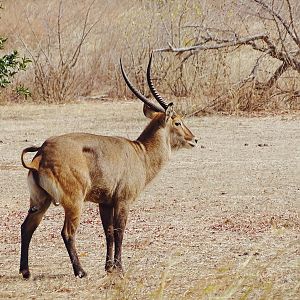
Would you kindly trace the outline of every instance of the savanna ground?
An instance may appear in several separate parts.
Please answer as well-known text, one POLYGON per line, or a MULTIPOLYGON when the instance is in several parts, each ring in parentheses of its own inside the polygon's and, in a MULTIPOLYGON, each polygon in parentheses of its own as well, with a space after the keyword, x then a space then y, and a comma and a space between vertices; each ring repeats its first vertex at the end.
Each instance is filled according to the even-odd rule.
POLYGON ((0 298, 58 299, 62 298, 87 299, 297 299, 299 292, 299 236, 300 225, 299 214, 299 151, 300 147, 299 112, 282 115, 257 117, 215 116, 192 118, 185 121, 200 139, 198 148, 177 152, 157 179, 148 187, 132 207, 125 235, 123 258, 126 270, 125 279, 106 278, 104 270, 105 250, 105 240, 96 204, 86 203, 77 238, 78 251, 84 268, 88 273, 88 278, 76 279, 73 275, 71 265, 60 234, 63 223, 63 209, 52 205, 33 238, 30 250, 31 279, 23 280, 19 274, 20 226, 27 212, 29 203, 25 169, 20 164, 21 149, 33 144, 40 145, 47 137, 73 131, 81 131, 109 135, 118 135, 136 138, 148 121, 143 117, 141 105, 137 102, 117 103, 87 103, 52 106, 17 105, 0 107, 0 269, 0 298))

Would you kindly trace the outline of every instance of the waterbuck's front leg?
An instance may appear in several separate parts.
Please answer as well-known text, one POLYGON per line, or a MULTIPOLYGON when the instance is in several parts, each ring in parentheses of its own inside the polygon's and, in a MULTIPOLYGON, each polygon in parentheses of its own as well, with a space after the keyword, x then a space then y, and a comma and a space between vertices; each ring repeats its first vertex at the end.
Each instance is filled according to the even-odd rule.
POLYGON ((114 268, 118 271, 122 273, 123 273, 122 260, 121 256, 122 254, 122 243, 128 215, 129 209, 129 203, 126 201, 120 201, 116 203, 114 210, 114 239, 115 245, 114 264, 114 268))
POLYGON ((43 203, 41 201, 38 206, 33 206, 29 209, 28 214, 26 218, 21 226, 21 249, 20 268, 20 272, 26 279, 30 277, 30 273, 28 263, 28 257, 29 245, 33 234, 36 229, 40 223, 44 214, 47 210, 51 203, 50 199, 45 199, 43 203))
POLYGON ((106 242, 107 248, 106 257, 105 270, 108 272, 112 272, 113 270, 114 265, 113 256, 114 234, 114 230, 113 221, 114 210, 113 206, 106 205, 100 203, 99 206, 100 214, 102 223, 106 238, 106 242))

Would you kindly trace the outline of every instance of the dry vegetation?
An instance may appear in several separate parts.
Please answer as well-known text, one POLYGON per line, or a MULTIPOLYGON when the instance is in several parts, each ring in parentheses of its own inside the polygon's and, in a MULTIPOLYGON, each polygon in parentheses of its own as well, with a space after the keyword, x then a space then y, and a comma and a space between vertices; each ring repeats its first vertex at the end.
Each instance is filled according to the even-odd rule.
POLYGON ((104 278, 105 242, 97 205, 86 203, 77 238, 79 256, 89 277, 82 279, 75 279, 60 233, 63 225, 64 213, 62 207, 51 206, 33 238, 30 251, 31 280, 24 280, 18 273, 20 253, 20 226, 28 210, 29 198, 26 182, 26 170, 20 165, 20 150, 32 144, 39 144, 48 136, 77 131, 124 136, 135 138, 147 122, 142 115, 140 102, 131 102, 119 102, 118 106, 111 103, 87 103, 63 105, 20 105, 0 106, 0 210, 0 298, 29 299, 204 299, 257 299, 295 300, 299 294, 299 234, 300 230, 299 207, 299 170, 296 159, 299 152, 299 115, 288 115, 246 118, 241 117, 213 116, 198 118, 190 118, 187 122, 190 128, 200 137, 199 146, 191 151, 181 151, 174 155, 157 180, 150 185, 132 207, 124 239, 123 257, 126 274, 124 280, 104 278))
POLYGON ((78 252, 89 277, 81 280, 74 278, 67 253, 60 235, 64 213, 61 207, 51 207, 33 238, 30 250, 30 262, 33 278, 26 282, 18 273, 20 238, 20 227, 28 208, 28 191, 26 185, 26 172, 20 163, 20 149, 33 144, 39 144, 50 135, 76 131, 136 137, 146 121, 141 112, 139 101, 126 103, 89 103, 62 105, 13 105, 0 107, 0 126, 2 134, 0 140, 0 213, 2 221, 0 225, 0 298, 53 299, 62 298, 85 299, 274 299, 295 300, 299 291, 299 234, 300 230, 299 209, 299 174, 296 161, 299 142, 299 115, 287 115, 252 118, 215 116, 189 119, 188 124, 200 138, 200 146, 191 151, 182 151, 175 155, 156 181, 141 196, 134 204, 131 210, 125 236, 123 253, 126 275, 124 280, 104 277, 105 241, 97 206, 92 203, 86 204, 77 237, 78 252))
MULTIPOLYGON (((23 103, 19 105, 0 106, 0 217, 0 298, 59 299, 68 298, 83 299, 297 299, 300 292, 299 279, 299 112, 291 112, 300 108, 299 93, 299 72, 292 68, 284 70, 272 85, 266 86, 280 67, 281 61, 263 52, 254 50, 252 45, 238 44, 218 49, 184 50, 195 45, 212 49, 222 40, 230 43, 235 35, 240 39, 262 33, 267 34, 280 50, 299 61, 299 50, 287 35, 277 37, 283 30, 280 24, 267 14, 262 15, 254 0, 244 1, 220 0, 187 1, 141 0, 84 1, 58 0, 4 0, 0 15, 1 19, 0 36, 8 37, 6 51, 16 49, 33 60, 28 70, 18 75, 12 85, 23 85, 31 89, 31 98, 23 99, 14 93, 13 87, 0 91, 0 104, 23 103), (283 110, 290 114, 252 118, 217 116, 190 118, 187 122, 200 139, 200 145, 195 151, 178 153, 156 182, 150 186, 132 208, 124 243, 124 264, 127 271, 124 280, 104 278, 104 261, 105 243, 97 207, 87 203, 78 233, 78 251, 89 278, 75 280, 60 234, 63 223, 63 210, 52 206, 32 240, 30 256, 33 278, 28 281, 22 280, 18 273, 20 237, 20 227, 28 208, 28 194, 26 184, 26 172, 19 164, 20 149, 43 142, 48 136, 77 131, 124 136, 135 138, 145 124, 138 103, 120 102, 118 107, 104 101, 89 101, 131 98, 131 94, 125 87, 119 69, 120 56, 132 80, 145 95, 149 95, 144 76, 149 54, 154 49, 160 49, 154 55, 153 76, 158 90, 169 99, 173 99, 186 114, 220 111, 233 112, 271 111, 276 113, 283 110), (62 105, 31 105, 38 103, 65 103, 74 101, 81 103, 62 105)), ((287 2, 292 4, 293 26, 299 34, 299 1, 264 1, 273 4, 277 11, 289 20, 287 2)), ((264 42, 256 41, 256 47, 262 47, 264 42)))
MULTIPOLYGON (((67 0, 37 1, 27 0, 21 7, 18 1, 3 1, 4 9, 1 13, 1 34, 9 37, 9 47, 18 49, 33 60, 30 69, 15 80, 15 85, 20 84, 30 88, 32 95, 31 101, 39 102, 58 103, 72 101, 86 97, 101 98, 119 98, 132 95, 126 91, 119 72, 119 58, 123 57, 124 63, 130 71, 130 76, 144 93, 148 93, 145 83, 144 72, 149 55, 152 50, 172 47, 185 48, 195 45, 206 46, 200 50, 179 53, 159 52, 155 54, 154 72, 159 90, 167 96, 177 99, 186 113, 197 111, 233 111, 282 110, 299 109, 299 69, 286 68, 268 88, 261 88, 263 83, 270 83, 282 62, 280 59, 272 57, 270 49, 265 51, 262 44, 258 41, 246 44, 235 44, 234 46, 218 47, 223 41, 241 40, 245 37, 265 34, 278 50, 299 62, 299 46, 286 31, 285 27, 271 14, 266 11, 254 0, 248 1, 247 5, 242 1, 158 1, 75 1, 67 0)), ((264 1, 287 22, 290 29, 299 36, 299 2, 295 0, 285 1, 264 1)), ((21 101, 21 99, 8 90, 1 93, 1 102, 21 101)))

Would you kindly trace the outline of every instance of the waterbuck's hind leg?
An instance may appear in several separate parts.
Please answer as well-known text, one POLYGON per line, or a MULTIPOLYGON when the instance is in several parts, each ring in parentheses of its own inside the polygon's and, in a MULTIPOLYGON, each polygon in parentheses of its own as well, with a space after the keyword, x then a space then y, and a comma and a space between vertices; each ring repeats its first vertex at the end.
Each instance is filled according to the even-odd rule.
POLYGON ((73 268, 75 276, 81 278, 87 275, 81 266, 77 253, 75 245, 75 236, 78 226, 80 222, 80 218, 82 209, 82 203, 77 203, 72 205, 72 207, 65 207, 65 219, 63 228, 61 234, 63 239, 71 261, 73 268))
POLYGON ((106 244, 107 248, 106 257, 105 270, 109 273, 113 271, 114 263, 113 256, 114 236, 113 218, 114 212, 113 206, 105 205, 100 203, 99 205, 99 209, 102 223, 104 231, 106 238, 106 244))
POLYGON ((51 204, 51 200, 49 198, 45 198, 43 202, 39 202, 39 206, 31 206, 25 219, 21 227, 21 248, 20 269, 20 273, 24 276, 22 277, 26 279, 30 277, 30 273, 28 263, 28 259, 29 245, 33 234, 36 229, 41 221, 43 216, 51 204))
POLYGON ((123 274, 122 260, 121 255, 122 257, 122 243, 128 215, 129 209, 129 205, 127 201, 123 201, 121 202, 117 202, 114 208, 114 240, 115 244, 114 265, 114 269, 119 272, 123 274))

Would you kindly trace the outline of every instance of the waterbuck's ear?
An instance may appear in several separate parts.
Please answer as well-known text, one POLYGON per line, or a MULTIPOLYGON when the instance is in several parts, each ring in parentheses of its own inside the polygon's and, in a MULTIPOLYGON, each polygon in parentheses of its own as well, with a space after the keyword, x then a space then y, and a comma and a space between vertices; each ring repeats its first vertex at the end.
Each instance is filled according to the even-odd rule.
POLYGON ((146 104, 144 104, 143 108, 143 112, 146 117, 152 119, 154 118, 157 113, 156 111, 151 108, 146 104))
POLYGON ((169 103, 165 113, 166 113, 166 122, 171 118, 173 117, 175 113, 174 110, 173 106, 173 102, 172 102, 170 103, 169 103))

